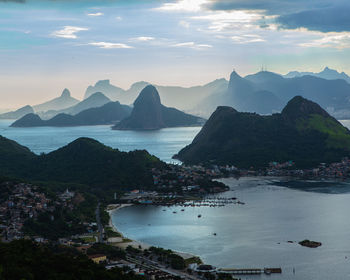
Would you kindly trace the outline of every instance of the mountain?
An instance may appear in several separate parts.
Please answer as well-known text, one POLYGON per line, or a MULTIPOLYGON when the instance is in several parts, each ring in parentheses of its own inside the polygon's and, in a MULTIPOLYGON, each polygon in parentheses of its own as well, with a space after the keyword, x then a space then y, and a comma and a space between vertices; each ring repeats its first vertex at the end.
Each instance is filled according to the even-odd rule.
POLYGON ((286 78, 278 74, 266 71, 261 71, 255 74, 241 77, 237 72, 233 71, 230 77, 230 81, 226 90, 212 95, 202 101, 197 107, 209 113, 213 112, 217 106, 231 106, 240 111, 247 112, 255 112, 261 114, 269 114, 281 111, 290 99, 297 95, 313 100, 323 107, 335 117, 350 117, 350 84, 343 80, 329 80, 312 76, 306 76, 291 78, 286 78))
POLYGON ((52 118, 57 115, 62 113, 71 115, 75 115, 87 109, 100 107, 112 101, 104 95, 104 94, 100 92, 96 92, 86 99, 82 101, 71 107, 61 110, 54 110, 48 111, 43 114, 39 114, 39 116, 43 119, 48 119, 52 118))
MULTIPOLYGON (((183 110, 189 110, 196 106, 199 101, 214 93, 224 90, 227 88, 228 81, 224 79, 218 79, 202 86, 195 86, 186 88, 177 86, 168 86, 154 85, 158 91, 161 98, 166 106, 169 106, 179 108, 183 110), (186 99, 186 103, 182 101, 186 99)), ((118 101, 124 104, 131 104, 135 100, 142 89, 146 87, 149 83, 142 81, 133 84, 127 91, 110 84, 109 79, 96 82, 95 86, 89 86, 86 91, 85 98, 88 98, 93 92, 100 91, 112 100, 114 101, 118 101)))
POLYGON ((87 138, 79 138, 66 146, 50 153, 38 156, 29 151, 28 149, 4 137, 0 137, 0 176, 13 176, 18 178, 43 181, 50 181, 85 184, 94 187, 102 186, 100 187, 150 186, 154 184, 150 170, 155 167, 161 168, 166 165, 155 157, 149 154, 146 150, 141 151, 123 152, 106 146, 93 139, 87 138))
POLYGON ((339 161, 342 157, 350 155, 350 131, 342 125, 317 104, 300 96, 296 96, 288 102, 281 113, 266 116, 262 116, 255 113, 241 113, 231 107, 225 106, 218 107, 195 138, 192 143, 180 151, 175 157, 186 163, 195 164, 199 163, 230 164, 243 168, 256 167, 266 167, 271 161, 284 162, 293 160, 297 167, 313 167, 322 162, 332 162, 339 161))
POLYGON ((33 153, 27 148, 21 145, 16 142, 6 138, 0 135, 0 171, 1 175, 6 176, 15 173, 19 170, 24 170, 23 168, 30 164, 31 161, 37 156, 33 153))
POLYGON ((345 72, 341 72, 341 73, 336 70, 325 67, 324 70, 318 73, 310 72, 304 72, 292 71, 285 75, 283 76, 286 78, 290 78, 299 77, 307 75, 313 76, 325 79, 331 80, 342 79, 349 83, 350 83, 350 76, 348 76, 345 72))
POLYGON ((203 120, 200 118, 182 112, 174 108, 169 108, 162 105, 158 91, 154 86, 148 84, 140 93, 134 103, 134 106, 130 116, 114 126, 113 129, 122 130, 153 130, 167 127, 190 126, 200 125, 203 120))
POLYGON ((70 92, 68 89, 64 89, 61 95, 61 96, 41 104, 33 106, 34 111, 37 112, 43 112, 51 110, 61 110, 75 105, 79 103, 79 100, 76 99, 72 97, 70 92))
POLYGON ((37 115, 33 114, 29 114, 14 122, 10 127, 27 127, 50 126, 56 126, 60 127, 67 126, 99 125, 115 124, 117 122, 129 116, 131 112, 131 108, 126 105, 122 105, 118 102, 110 102, 100 107, 87 109, 75 115, 70 115, 63 113, 61 113, 48 120, 43 120, 37 115))
POLYGON ((93 86, 88 86, 85 93, 84 98, 85 99, 86 99, 96 92, 101 92, 107 97, 112 100, 119 100, 121 97, 125 92, 123 89, 110 84, 110 80, 100 80, 93 86))
POLYGON ((15 111, 5 113, 1 114, 0 115, 0 119, 17 119, 21 118, 27 114, 32 113, 34 113, 34 111, 32 107, 28 105, 27 105, 15 111))

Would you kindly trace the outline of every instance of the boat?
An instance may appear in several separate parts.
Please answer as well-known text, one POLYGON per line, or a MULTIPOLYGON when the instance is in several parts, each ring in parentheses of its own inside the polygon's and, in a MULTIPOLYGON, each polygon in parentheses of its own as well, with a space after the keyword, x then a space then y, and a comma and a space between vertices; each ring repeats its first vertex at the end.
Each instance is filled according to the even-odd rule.
POLYGON ((184 209, 181 209, 181 211, 184 211, 184 209))
POLYGON ((200 215, 199 213, 198 218, 201 218, 201 214, 200 215))
POLYGON ((174 214, 178 212, 174 211, 173 211, 174 214))
POLYGON ((215 236, 218 234, 214 233, 212 234, 215 236))

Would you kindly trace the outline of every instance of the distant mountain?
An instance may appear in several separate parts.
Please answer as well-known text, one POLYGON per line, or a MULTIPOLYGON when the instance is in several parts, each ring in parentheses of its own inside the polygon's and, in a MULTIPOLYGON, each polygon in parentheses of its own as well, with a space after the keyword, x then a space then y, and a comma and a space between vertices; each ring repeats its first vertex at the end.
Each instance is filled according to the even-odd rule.
POLYGON ((85 93, 84 99, 86 99, 96 92, 101 92, 107 97, 112 100, 119 100, 125 92, 123 89, 110 84, 110 80, 100 80, 93 86, 88 86, 85 93))
POLYGON ((285 75, 283 76, 286 78, 290 78, 299 77, 307 75, 309 75, 325 79, 332 80, 338 79, 342 79, 350 83, 350 78, 345 72, 341 72, 341 73, 336 70, 331 69, 327 67, 325 67, 324 70, 318 73, 310 72, 304 72, 292 71, 285 75))
POLYGON ((114 126, 113 129, 122 130, 153 130, 167 127, 190 126, 200 125, 203 119, 182 112, 176 109, 166 107, 161 104, 159 93, 155 87, 151 85, 147 85, 141 92, 135 101, 133 109, 130 116, 114 126))
MULTIPOLYGON (((187 88, 176 86, 165 86, 155 85, 164 104, 168 106, 179 108, 183 110, 190 110, 204 98, 212 94, 226 89, 227 87, 228 81, 224 79, 219 79, 202 86, 195 86, 187 88), (186 99, 186 102, 182 101, 186 99)), ((85 94, 85 98, 87 98, 94 92, 99 91, 103 93, 113 101, 119 101, 124 104, 131 104, 137 97, 140 91, 148 85, 150 84, 143 81, 135 83, 127 90, 125 90, 110 84, 109 79, 96 82, 95 86, 89 86, 85 94)))
POLYGON ((71 115, 75 115, 87 109, 100 107, 112 101, 104 95, 104 94, 100 92, 96 92, 86 99, 82 101, 71 107, 61 110, 56 111, 54 110, 48 111, 44 113, 38 115, 43 119, 48 119, 52 118, 57 115, 62 113, 71 115))
POLYGON ((61 95, 61 96, 41 104, 33 106, 34 111, 37 112, 45 112, 51 110, 60 110, 65 109, 69 107, 71 107, 79 103, 79 100, 75 99, 76 98, 71 97, 70 91, 68 89, 64 89, 61 95))
POLYGON ((246 168, 255 167, 266 167, 271 161, 284 162, 291 160, 295 162, 297 167, 313 167, 322 162, 332 162, 339 161, 342 157, 350 155, 350 131, 342 125, 317 104, 300 96, 297 96, 290 100, 281 113, 268 116, 263 116, 253 113, 241 113, 230 107, 224 106, 218 107, 195 138, 192 143, 180 151, 176 157, 186 163, 193 164, 201 163, 220 164, 232 164, 238 167, 246 168))
POLYGON ((212 94, 197 106, 208 113, 213 112, 217 106, 227 105, 235 108, 240 111, 247 112, 255 112, 261 114, 270 114, 276 112, 280 112, 287 102, 296 95, 300 95, 304 97, 315 101, 325 108, 335 116, 338 117, 337 113, 343 110, 350 118, 350 84, 342 80, 329 80, 312 76, 306 76, 291 78, 285 78, 281 75, 266 71, 262 71, 255 74, 244 77, 239 76, 234 70, 230 76, 230 80, 226 90, 216 94, 212 94))
POLYGON ((63 113, 57 115, 51 119, 47 120, 43 120, 37 115, 33 114, 29 114, 23 117, 12 124, 11 127, 27 127, 50 126, 56 126, 60 127, 67 126, 99 125, 114 124, 130 115, 132 109, 126 105, 122 105, 118 102, 110 102, 100 107, 87 109, 75 115, 70 115, 63 113))
POLYGON ((50 181, 86 184, 92 187, 123 187, 128 186, 136 187, 141 186, 145 187, 154 185, 150 170, 154 167, 162 168, 166 165, 155 157, 149 154, 145 151, 121 152, 106 146, 93 139, 87 138, 80 138, 64 147, 50 153, 38 156, 29 151, 28 149, 4 137, 0 137, 0 176, 13 176, 17 178, 45 181, 50 181))
POLYGON ((28 105, 27 105, 15 111, 5 113, 1 114, 0 115, 0 119, 18 119, 30 113, 34 113, 34 111, 32 107, 28 105))

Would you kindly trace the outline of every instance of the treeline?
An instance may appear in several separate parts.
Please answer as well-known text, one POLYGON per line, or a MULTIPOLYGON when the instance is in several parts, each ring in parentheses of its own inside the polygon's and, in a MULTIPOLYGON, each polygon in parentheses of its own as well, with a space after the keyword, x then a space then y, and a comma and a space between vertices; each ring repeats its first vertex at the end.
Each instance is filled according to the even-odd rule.
POLYGON ((107 280, 140 280, 145 278, 130 273, 126 274, 120 269, 116 268, 107 271, 102 265, 96 264, 73 248, 51 245, 46 245, 40 244, 27 240, 17 240, 10 243, 0 243, 0 279, 11 280, 23 279, 28 280, 98 280, 102 279, 107 280))

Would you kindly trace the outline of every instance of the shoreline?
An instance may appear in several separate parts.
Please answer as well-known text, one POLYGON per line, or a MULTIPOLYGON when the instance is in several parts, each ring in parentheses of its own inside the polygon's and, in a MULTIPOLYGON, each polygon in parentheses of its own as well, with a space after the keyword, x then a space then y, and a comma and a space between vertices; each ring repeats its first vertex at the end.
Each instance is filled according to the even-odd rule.
MULTIPOLYGON (((123 235, 112 222, 112 213, 116 212, 121 209, 127 207, 133 206, 135 204, 110 204, 109 206, 108 204, 106 211, 108 212, 109 216, 109 227, 115 232, 119 234, 120 234, 121 238, 124 239, 131 240, 130 242, 126 242, 120 241, 122 242, 109 243, 112 245, 120 248, 125 249, 129 246, 130 246, 136 249, 141 249, 143 250, 148 249, 153 246, 139 241, 131 239, 123 235)), ((189 253, 176 251, 171 249, 174 253, 180 256, 186 260, 188 259, 195 258, 199 258, 199 257, 193 254, 189 253)), ((170 248, 166 248, 164 249, 168 249, 170 248)))

